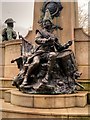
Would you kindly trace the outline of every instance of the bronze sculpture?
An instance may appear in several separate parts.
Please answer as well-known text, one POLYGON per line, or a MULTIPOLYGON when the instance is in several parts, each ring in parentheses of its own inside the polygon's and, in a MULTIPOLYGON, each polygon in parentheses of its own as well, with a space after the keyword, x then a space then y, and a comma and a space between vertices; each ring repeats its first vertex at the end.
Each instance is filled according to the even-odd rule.
MULTIPOLYGON (((19 65, 21 65, 22 66, 19 73, 14 79, 12 84, 18 88, 21 91, 25 93, 50 94, 66 94, 75 93, 77 90, 77 85, 83 88, 83 86, 82 86, 75 81, 81 75, 78 71, 74 54, 73 54, 72 50, 67 49, 72 45, 72 41, 71 40, 66 43, 65 45, 61 45, 59 42, 58 38, 53 34, 54 29, 55 31, 55 26, 52 22, 52 17, 51 17, 49 9, 47 9, 45 13, 45 15, 42 21, 42 29, 40 30, 36 30, 35 42, 38 44, 37 48, 33 50, 33 53, 30 53, 29 56, 27 56, 21 57, 12 61, 12 62, 16 61, 18 63, 19 60, 19 65), (23 62, 26 58, 26 60, 23 64, 23 62)), ((21 36, 20 37, 23 39, 21 36)))
POLYGON ((14 39, 16 39, 17 35, 15 31, 13 29, 15 21, 11 18, 8 18, 5 22, 6 25, 7 23, 7 28, 4 28, 2 32, 2 41, 6 41, 14 39))

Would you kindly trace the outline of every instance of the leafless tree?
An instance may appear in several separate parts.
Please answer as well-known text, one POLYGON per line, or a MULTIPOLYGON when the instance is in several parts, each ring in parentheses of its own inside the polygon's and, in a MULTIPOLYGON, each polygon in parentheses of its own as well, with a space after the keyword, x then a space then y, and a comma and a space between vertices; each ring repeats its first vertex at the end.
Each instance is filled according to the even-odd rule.
POLYGON ((88 2, 85 3, 78 7, 78 17, 79 23, 79 27, 83 27, 85 32, 88 33, 88 20, 89 16, 88 11, 88 2))

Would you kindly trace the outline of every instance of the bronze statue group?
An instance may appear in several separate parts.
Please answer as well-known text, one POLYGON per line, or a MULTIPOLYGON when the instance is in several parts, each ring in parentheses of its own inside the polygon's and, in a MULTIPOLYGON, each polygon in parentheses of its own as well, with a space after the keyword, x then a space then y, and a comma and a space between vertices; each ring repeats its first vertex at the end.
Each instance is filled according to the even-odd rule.
MULTIPOLYGON (((35 43, 36 41, 37 47, 34 49, 32 46, 33 52, 30 51, 28 56, 22 56, 16 59, 11 61, 12 63, 15 61, 16 61, 20 70, 20 71, 16 77, 14 77, 14 79, 12 83, 12 85, 17 87, 18 89, 24 93, 41 94, 68 94, 77 92, 77 86, 84 88, 80 84, 76 82, 76 79, 81 75, 78 71, 76 63, 75 57, 72 50, 68 49, 72 44, 72 42, 70 39, 66 44, 62 45, 58 42, 61 41, 55 36, 53 32, 56 28, 56 27, 52 22, 52 17, 51 17, 49 9, 45 9, 45 14, 41 22, 40 22, 42 29, 40 30, 36 30, 35 43)), ((13 37, 15 38, 16 36, 14 35, 13 37)))

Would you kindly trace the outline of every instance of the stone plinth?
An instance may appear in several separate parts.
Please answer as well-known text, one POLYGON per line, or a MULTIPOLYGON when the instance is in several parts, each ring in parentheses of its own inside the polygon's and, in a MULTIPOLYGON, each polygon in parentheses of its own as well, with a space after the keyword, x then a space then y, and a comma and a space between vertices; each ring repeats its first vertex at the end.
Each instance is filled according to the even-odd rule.
POLYGON ((90 73, 89 75, 90 67, 90 61, 89 63, 90 59, 89 61, 90 46, 90 36, 84 32, 85 31, 81 28, 75 28, 75 54, 78 65, 78 68, 81 73, 82 71, 82 74, 80 78, 81 81, 85 81, 86 84, 86 81, 90 81, 90 73))
POLYGON ((11 100, 11 90, 10 89, 4 92, 4 101, 6 102, 10 102, 11 100))
POLYGON ((8 78, 12 77, 11 78, 17 75, 19 71, 18 70, 16 63, 12 64, 11 61, 12 59, 16 59, 16 58, 20 57, 21 50, 20 52, 21 48, 21 45, 20 47, 21 41, 22 40, 9 40, 11 41, 4 42, 5 46, 5 61, 4 74, 5 79, 6 78, 10 77, 8 78))
POLYGON ((48 109, 59 108, 63 108, 76 107, 76 106, 80 107, 84 107, 87 103, 87 92, 80 92, 73 94, 56 95, 46 95, 30 94, 26 94, 19 92, 21 91, 16 90, 12 90, 11 93, 11 103, 14 105, 26 107, 33 108, 39 108, 43 109, 44 108, 48 109))
POLYGON ((12 88, 13 87, 12 84, 12 78, 0 78, 0 87, 3 88, 12 88))
MULTIPOLYGON (((5 91, 12 89, 10 88, 0 88, 0 99, 3 99, 4 97, 5 91)), ((7 97, 7 99, 8 99, 8 98, 7 97)))

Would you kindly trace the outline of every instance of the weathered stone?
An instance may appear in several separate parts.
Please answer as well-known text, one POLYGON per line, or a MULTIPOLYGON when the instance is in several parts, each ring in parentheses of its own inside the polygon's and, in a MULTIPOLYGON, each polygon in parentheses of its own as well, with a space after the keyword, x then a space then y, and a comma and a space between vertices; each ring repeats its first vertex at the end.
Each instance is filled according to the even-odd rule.
POLYGON ((17 65, 13 66, 15 65, 10 66, 12 65, 5 65, 4 70, 4 77, 7 78, 12 78, 12 79, 17 75, 19 71, 17 67, 15 66, 17 65))
POLYGON ((7 90, 6 92, 5 90, 4 96, 4 100, 5 102, 9 102, 10 104, 11 100, 11 90, 7 90))
POLYGON ((11 103, 15 105, 27 107, 31 107, 32 109, 34 102, 33 104, 33 99, 32 95, 24 94, 16 90, 17 91, 11 91, 11 103), (16 94, 16 92, 17 92, 17 93, 16 94))
POLYGON ((83 66, 78 66, 78 69, 82 74, 79 79, 84 80, 89 80, 90 78, 89 74, 90 68, 90 66, 85 66, 81 65, 83 66))
POLYGON ((12 78, 0 78, 0 87, 5 88, 12 88, 13 87, 12 84, 12 78))
POLYGON ((12 104, 26 107, 33 108, 39 108, 44 109, 44 108, 48 109, 51 108, 49 109, 54 108, 63 108, 74 107, 78 106, 79 107, 84 107, 87 103, 87 92, 79 92, 75 94, 71 94, 59 95, 40 95, 30 94, 26 94, 22 93, 17 90, 12 90, 11 93, 11 102, 12 104), (23 102, 26 101, 25 103, 23 102))
POLYGON ((83 30, 83 28, 75 28, 75 41, 80 42, 78 41, 86 42, 90 40, 90 36, 84 32, 86 31, 83 30))
POLYGON ((4 97, 5 91, 12 89, 10 88, 0 88, 0 99, 3 99, 4 97))
POLYGON ((89 61, 87 60, 89 60, 88 55, 89 49, 88 48, 88 44, 90 44, 90 41, 89 43, 87 42, 81 42, 77 41, 79 42, 75 42, 75 54, 78 65, 83 65, 81 66, 85 65, 83 66, 87 65, 85 66, 89 65, 89 61))
POLYGON ((87 103, 87 92, 82 92, 80 93, 76 93, 79 95, 75 96, 75 99, 77 100, 75 100, 77 108, 78 107, 85 107, 85 106, 87 103), (84 93, 86 94, 83 94, 84 93))

